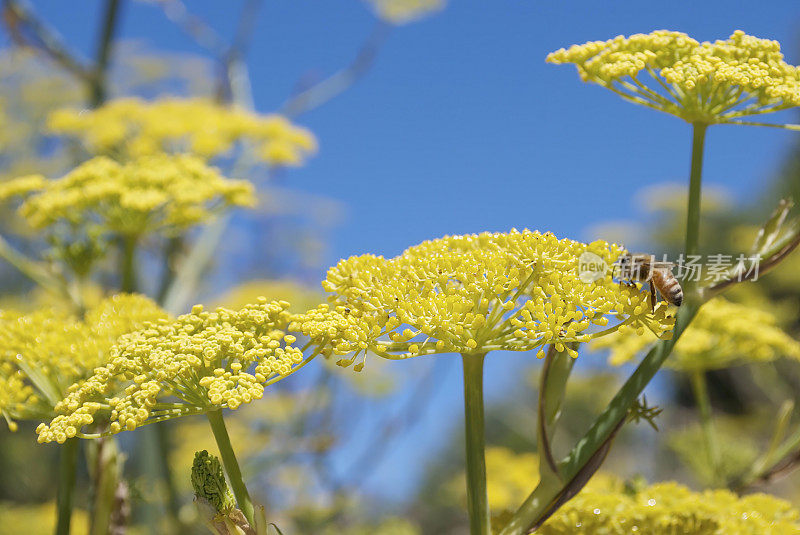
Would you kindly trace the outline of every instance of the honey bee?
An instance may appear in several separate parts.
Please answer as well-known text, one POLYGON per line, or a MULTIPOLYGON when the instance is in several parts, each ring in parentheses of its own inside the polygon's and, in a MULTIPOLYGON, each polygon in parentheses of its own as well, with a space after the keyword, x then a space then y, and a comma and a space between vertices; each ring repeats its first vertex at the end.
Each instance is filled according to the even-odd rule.
POLYGON ((672 271, 673 264, 665 261, 656 261, 652 255, 644 254, 629 254, 620 257, 618 264, 620 268, 621 276, 630 281, 647 282, 650 290, 651 306, 654 310, 656 302, 656 289, 668 303, 677 306, 681 306, 683 299, 683 290, 672 271))

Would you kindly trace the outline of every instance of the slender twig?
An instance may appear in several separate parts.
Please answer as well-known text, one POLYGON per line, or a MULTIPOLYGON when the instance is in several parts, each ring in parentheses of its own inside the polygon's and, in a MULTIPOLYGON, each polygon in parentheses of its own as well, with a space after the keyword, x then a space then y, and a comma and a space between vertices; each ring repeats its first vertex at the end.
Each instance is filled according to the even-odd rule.
POLYGON ((329 77, 293 95, 281 108, 281 112, 290 117, 295 117, 316 108, 340 94, 351 86, 359 79, 367 73, 373 64, 378 52, 390 34, 391 26, 385 22, 379 21, 365 42, 361 46, 352 62, 347 66, 329 77))
POLYGON ((358 481, 365 481, 389 451, 389 444, 393 437, 397 436, 414 424, 422 419, 425 408, 429 406, 430 396, 436 391, 433 387, 436 383, 436 363, 441 361, 433 358, 434 363, 412 391, 405 406, 401 409, 383 425, 380 432, 375 433, 373 439, 363 450, 362 454, 352 463, 350 470, 345 470, 345 474, 355 474, 352 478, 344 478, 351 486, 358 486, 358 481))
POLYGON ((225 52, 227 45, 220 35, 209 25, 203 20, 190 12, 182 1, 178 0, 152 0, 152 2, 160 6, 166 17, 192 38, 200 46, 210 51, 216 56, 221 57, 225 52))
POLYGON ((91 107, 96 107, 102 104, 106 100, 107 94, 107 72, 116 32, 118 28, 119 15, 121 0, 107 0, 104 13, 102 25, 95 56, 95 61, 90 82, 90 88, 89 103, 91 107))
POLYGON ((691 381, 692 389, 700 415, 702 429, 709 462, 714 481, 716 482, 719 476, 720 456, 719 446, 714 425, 711 404, 704 370, 696 370, 691 373, 691 381))
POLYGON ((250 44, 257 19, 257 15, 262 3, 262 0, 246 0, 240 12, 236 30, 231 43, 220 56, 220 73, 218 80, 217 98, 221 102, 233 102, 236 82, 236 77, 241 75, 243 70, 239 68, 250 44))
POLYGON ((69 294, 64 281, 50 272, 45 265, 38 261, 32 259, 22 253, 13 247, 0 235, 0 257, 16 268, 21 273, 40 286, 64 295, 69 294))
POLYGON ((31 10, 21 3, 15 0, 3 0, 3 17, 7 30, 16 43, 34 47, 77 78, 87 82, 92 78, 91 69, 85 65, 83 61, 79 60, 55 32, 37 18, 31 10), (31 35, 26 35, 25 30, 29 31, 31 35))

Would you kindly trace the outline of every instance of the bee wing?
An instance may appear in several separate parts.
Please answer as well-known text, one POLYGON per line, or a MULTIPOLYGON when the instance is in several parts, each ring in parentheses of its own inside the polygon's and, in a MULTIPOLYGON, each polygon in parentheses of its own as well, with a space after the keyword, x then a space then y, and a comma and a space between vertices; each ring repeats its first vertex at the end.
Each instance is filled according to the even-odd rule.
POLYGON ((633 263, 646 263, 655 269, 672 269, 675 265, 675 263, 662 259, 660 260, 655 257, 655 255, 646 253, 630 253, 629 256, 633 263))

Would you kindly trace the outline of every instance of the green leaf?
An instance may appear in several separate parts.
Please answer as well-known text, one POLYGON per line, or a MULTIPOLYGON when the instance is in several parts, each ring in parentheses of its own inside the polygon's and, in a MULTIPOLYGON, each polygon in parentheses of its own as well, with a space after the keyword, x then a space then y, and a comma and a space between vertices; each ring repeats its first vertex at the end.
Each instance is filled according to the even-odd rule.
POLYGON ((750 251, 754 254, 763 254, 769 250, 775 243, 786 228, 786 220, 790 210, 794 207, 794 202, 790 199, 782 199, 770 217, 764 224, 760 230, 750 251))

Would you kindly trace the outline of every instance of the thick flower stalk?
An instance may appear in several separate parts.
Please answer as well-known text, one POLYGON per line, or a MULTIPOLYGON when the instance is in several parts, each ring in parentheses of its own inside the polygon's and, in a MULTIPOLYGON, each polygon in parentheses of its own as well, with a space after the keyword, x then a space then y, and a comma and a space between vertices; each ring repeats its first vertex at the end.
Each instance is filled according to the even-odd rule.
POLYGON ((248 181, 227 179, 216 169, 208 166, 198 157, 187 155, 169 155, 161 153, 142 157, 128 163, 120 163, 105 157, 96 157, 80 165, 62 178, 50 180, 40 176, 26 176, 4 183, 0 195, 0 200, 16 196, 25 196, 19 208, 19 215, 34 229, 50 229, 56 226, 79 230, 86 234, 109 232, 128 237, 153 233, 176 234, 208 219, 216 212, 229 206, 251 206, 254 202, 254 188, 248 181))
POLYGON ((262 397, 266 386, 286 377, 311 358, 304 360, 302 350, 293 346, 295 338, 283 330, 289 318, 287 302, 270 302, 263 299, 238 311, 221 308, 206 312, 200 304, 176 320, 162 319, 121 338, 112 349, 108 363, 95 369, 89 378, 70 387, 66 396, 55 406, 59 415, 37 429, 40 442, 63 441, 72 436, 90 438, 112 434, 188 414, 216 412, 224 408, 233 409, 262 397), (83 431, 91 424, 106 426, 97 431, 83 431))
MULTIPOLYGON (((684 372, 712 370, 738 365, 772 361, 784 357, 800 360, 800 343, 780 329, 777 319, 771 312, 752 306, 735 303, 721 297, 717 297, 704 304, 693 321, 676 343, 671 355, 666 361, 665 366, 684 372)), ((589 347, 597 350, 610 349, 609 361, 613 366, 632 362, 658 340, 647 332, 639 334, 633 329, 624 327, 612 335, 592 342, 589 347)))
POLYGON ((189 152, 207 159, 229 154, 237 144, 245 143, 254 148, 253 155, 265 163, 278 166, 299 165, 316 150, 316 140, 308 130, 294 125, 280 115, 260 115, 239 107, 227 107, 205 99, 166 98, 149 102, 138 99, 128 98, 111 101, 95 110, 59 110, 49 117, 49 129, 54 133, 78 139, 90 154, 105 155, 124 160, 166 152, 189 152))
POLYGON ((598 492, 586 490, 580 493, 563 507, 536 532, 546 535, 591 534, 626 535, 632 533, 714 535, 758 535, 762 534, 787 535, 800 532, 800 512, 787 501, 765 494, 754 494, 742 497, 725 490, 708 491, 696 493, 672 481, 655 484, 634 492, 598 492))
POLYGON ((147 323, 167 316, 154 302, 142 296, 121 294, 103 300, 88 311, 82 320, 57 309, 46 309, 26 314, 0 310, 0 385, 0 412, 14 430, 14 420, 42 420, 55 416, 55 405, 67 392, 71 384, 90 376, 95 368, 104 364, 109 357, 111 348, 120 336, 143 327, 147 323))
MULTIPOLYGON (((728 39, 701 43, 681 32, 661 30, 646 34, 636 34, 626 38, 622 36, 606 41, 594 41, 553 52, 547 58, 548 62, 559 64, 575 64, 583 81, 596 83, 612 91, 626 100, 674 115, 694 124, 754 124, 741 119, 790 108, 800 105, 800 73, 798 67, 785 63, 778 41, 756 38, 738 30, 728 39)), ((768 124, 764 126, 784 126, 768 124)))
POLYGON ((626 325, 652 330, 658 337, 670 338, 674 320, 662 303, 651 309, 648 294, 636 286, 616 282, 609 267, 624 251, 619 247, 599 240, 589 245, 537 232, 515 230, 508 233, 485 233, 478 235, 451 236, 422 243, 391 259, 369 255, 348 258, 329 270, 322 287, 332 294, 331 303, 295 317, 291 328, 311 338, 326 356, 338 355, 340 365, 347 366, 362 358, 354 368, 360 370, 368 353, 394 360, 439 353, 462 353, 464 372, 468 504, 472 535, 486 535, 491 532, 484 452, 483 389, 483 365, 486 354, 492 350, 537 351, 540 358, 546 354, 542 348, 548 344, 574 357, 578 354, 572 345, 609 334, 626 325), (587 257, 595 263, 596 272, 587 277, 582 265, 587 257))

